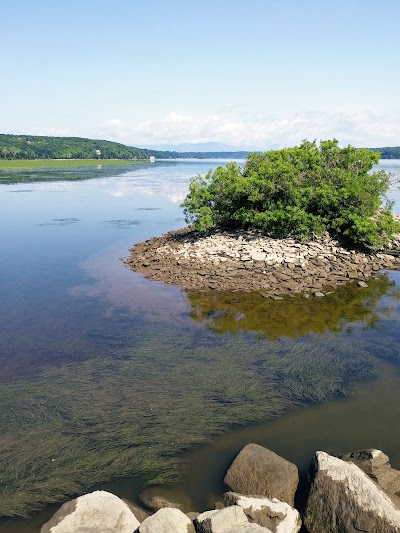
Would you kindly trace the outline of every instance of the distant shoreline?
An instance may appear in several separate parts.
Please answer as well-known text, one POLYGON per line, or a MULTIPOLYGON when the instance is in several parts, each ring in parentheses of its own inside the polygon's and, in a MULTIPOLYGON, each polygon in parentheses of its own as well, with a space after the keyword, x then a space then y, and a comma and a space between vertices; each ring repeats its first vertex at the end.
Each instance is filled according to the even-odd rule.
MULTIPOLYGON (((85 166, 120 165, 131 165, 149 163, 148 159, 129 160, 123 159, 42 159, 22 160, 16 159, 12 160, 0 159, 0 169, 26 168, 55 167, 85 166)), ((159 158, 155 161, 164 162, 172 161, 177 162, 188 162, 195 161, 220 160, 222 164, 224 160, 232 160, 227 157, 217 157, 199 158, 191 157, 185 158, 181 157, 179 158, 159 158)), ((381 159, 381 161, 389 161, 392 159, 381 159)), ((233 160, 238 158, 232 157, 233 160)))

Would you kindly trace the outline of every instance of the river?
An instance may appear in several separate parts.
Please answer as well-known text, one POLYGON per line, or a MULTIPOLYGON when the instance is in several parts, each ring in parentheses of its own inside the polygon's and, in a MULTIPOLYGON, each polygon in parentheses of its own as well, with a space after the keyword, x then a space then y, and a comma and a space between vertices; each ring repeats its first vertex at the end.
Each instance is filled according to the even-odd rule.
MULTIPOLYGON (((348 286, 321 300, 294 298, 277 301, 264 300, 259 294, 199 293, 148 281, 126 268, 120 260, 134 243, 185 225, 179 204, 186 194, 190 177, 216 167, 221 161, 172 161, 130 166, 0 170, 0 216, 2 227, 0 266, 1 303, 0 312, 0 425, 1 489, 0 516, 31 514, 28 519, 5 518, 0 521, 1 532, 36 533, 60 504, 75 494, 98 486, 135 500, 145 484, 162 486, 165 493, 187 501, 191 508, 203 511, 222 495, 224 470, 240 448, 249 441, 266 445, 298 464, 304 478, 312 452, 319 448, 338 453, 362 447, 380 447, 390 455, 393 467, 400 468, 399 429, 400 407, 400 355, 399 272, 389 272, 370 282, 367 290, 348 286)), ((384 161, 381 168, 399 174, 400 161, 384 161)), ((400 212, 399 191, 391 191, 396 211, 400 212)))

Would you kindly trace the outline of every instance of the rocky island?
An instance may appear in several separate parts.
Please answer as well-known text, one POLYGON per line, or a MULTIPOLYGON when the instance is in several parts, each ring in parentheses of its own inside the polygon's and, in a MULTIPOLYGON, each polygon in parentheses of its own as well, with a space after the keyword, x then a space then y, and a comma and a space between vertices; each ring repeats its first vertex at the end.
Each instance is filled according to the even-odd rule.
POLYGON ((348 248, 328 236, 304 242, 291 238, 279 239, 267 236, 260 230, 214 230, 204 235, 191 228, 186 228, 136 244, 132 249, 130 256, 123 261, 128 267, 143 274, 148 279, 181 286, 186 289, 233 291, 261 291, 266 297, 279 298, 286 294, 304 294, 304 296, 323 296, 337 286, 350 282, 356 282, 361 287, 366 287, 369 278, 377 276, 381 269, 400 269, 400 238, 396 238, 385 252, 371 252, 348 248))
POLYGON ((400 219, 392 211, 393 204, 386 195, 393 184, 390 175, 382 171, 374 171, 372 167, 379 162, 379 155, 369 150, 350 147, 340 148, 336 139, 317 144, 305 141, 297 147, 250 154, 243 168, 234 163, 229 163, 204 176, 198 175, 191 179, 188 194, 182 204, 186 220, 191 226, 136 245, 125 262, 132 269, 143 273, 147 278, 196 290, 209 289, 219 290, 260 291, 273 298, 281 298, 283 294, 301 294, 322 297, 336 286, 352 281, 362 287, 382 269, 397 269, 400 264, 400 219))

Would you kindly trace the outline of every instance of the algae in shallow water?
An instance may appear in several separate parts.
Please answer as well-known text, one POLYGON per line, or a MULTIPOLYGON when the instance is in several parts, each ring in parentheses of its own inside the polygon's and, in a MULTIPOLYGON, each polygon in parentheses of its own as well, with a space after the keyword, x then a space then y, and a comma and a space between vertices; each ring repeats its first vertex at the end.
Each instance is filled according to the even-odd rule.
MULTIPOLYGON (((346 394, 354 382, 373 376, 378 347, 346 334, 309 335, 301 339, 282 338, 274 341, 252 335, 218 335, 202 327, 176 326, 160 323, 146 323, 133 330, 123 344, 129 343, 129 349, 115 347, 109 355, 44 369, 30 379, 23 379, 0 386, 1 467, 0 472, 0 515, 23 516, 47 504, 87 490, 90 486, 111 478, 139 474, 145 483, 156 484, 177 481, 182 469, 181 452, 205 443, 213 436, 233 426, 270 419, 299 404, 310 401, 321 401, 338 394, 346 394)), ((382 287, 364 294, 365 301, 354 306, 362 312, 351 314, 352 320, 373 316, 379 297, 389 286, 382 281, 382 287)), ((388 347, 385 354, 396 356, 388 347)))

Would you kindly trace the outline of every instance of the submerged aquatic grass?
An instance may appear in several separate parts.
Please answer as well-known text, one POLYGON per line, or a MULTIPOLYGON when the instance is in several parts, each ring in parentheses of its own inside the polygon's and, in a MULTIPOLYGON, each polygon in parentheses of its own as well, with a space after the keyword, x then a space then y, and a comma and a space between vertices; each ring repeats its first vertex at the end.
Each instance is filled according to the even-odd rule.
MULTIPOLYGON (((0 386, 0 424, 2 437, 0 443, 0 514, 7 516, 25 516, 49 503, 63 500, 100 482, 117 477, 140 475, 144 485, 176 482, 182 472, 183 462, 179 454, 209 441, 214 436, 231 427, 271 419, 300 404, 325 400, 335 395, 347 394, 354 382, 367 379, 375 374, 375 351, 367 345, 348 336, 328 335, 317 339, 310 336, 295 340, 288 338, 272 341, 252 335, 218 335, 201 327, 172 328, 162 323, 147 323, 131 332, 130 349, 115 348, 110 355, 44 369, 29 379, 23 379, 0 386)), ((371 310, 377 301, 372 298, 370 304, 371 310)))

